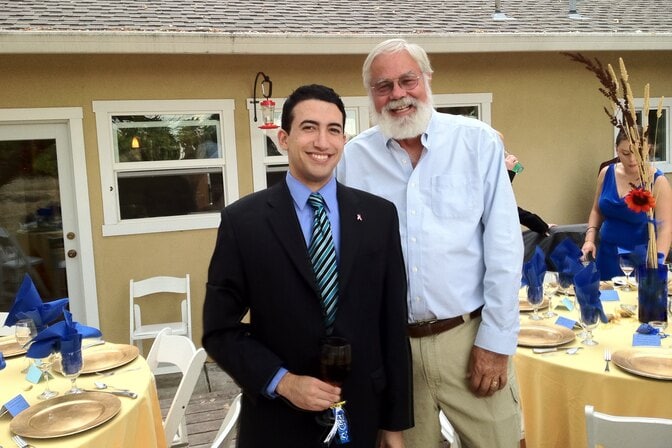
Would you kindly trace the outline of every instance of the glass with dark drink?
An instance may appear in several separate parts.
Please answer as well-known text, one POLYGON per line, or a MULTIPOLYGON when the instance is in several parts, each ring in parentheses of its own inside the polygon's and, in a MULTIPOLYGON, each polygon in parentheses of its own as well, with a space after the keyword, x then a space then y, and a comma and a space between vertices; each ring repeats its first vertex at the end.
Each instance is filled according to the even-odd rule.
POLYGON ((340 387, 349 373, 351 368, 351 346, 345 338, 339 337, 328 337, 324 339, 320 349, 320 371, 321 379, 333 385, 340 387))

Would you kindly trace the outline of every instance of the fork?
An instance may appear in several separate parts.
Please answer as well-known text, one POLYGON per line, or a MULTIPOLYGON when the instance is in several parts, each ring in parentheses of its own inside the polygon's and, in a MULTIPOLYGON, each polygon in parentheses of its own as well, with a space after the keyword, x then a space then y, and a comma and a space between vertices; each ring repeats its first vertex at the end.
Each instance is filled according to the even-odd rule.
POLYGON ((604 371, 607 372, 609 372, 610 371, 609 364, 611 360, 611 354, 609 349, 605 349, 604 352, 604 359, 606 363, 604 371))
POLYGON ((17 447, 22 448, 32 448, 32 445, 29 444, 17 434, 17 435, 12 436, 12 439, 17 446, 17 447))

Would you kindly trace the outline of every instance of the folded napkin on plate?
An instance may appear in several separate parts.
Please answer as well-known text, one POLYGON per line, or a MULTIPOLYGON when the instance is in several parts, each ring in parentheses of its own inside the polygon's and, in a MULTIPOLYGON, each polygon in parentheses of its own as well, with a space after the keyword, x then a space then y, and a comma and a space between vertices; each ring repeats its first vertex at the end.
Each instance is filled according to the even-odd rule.
POLYGON ((11 326, 21 319, 32 319, 34 322, 38 331, 43 330, 47 325, 61 316, 64 309, 70 299, 65 298, 43 303, 35 286, 30 276, 26 274, 16 296, 5 321, 5 326, 11 326))
POLYGON ((521 281, 522 285, 534 287, 542 286, 545 273, 546 273, 547 267, 545 261, 545 255, 539 246, 537 246, 533 255, 529 261, 523 264, 521 281))
POLYGON ((549 257, 554 265, 557 272, 561 272, 563 264, 566 264, 566 257, 578 263, 583 254, 579 248, 569 237, 564 239, 554 248, 549 257))
POLYGON ((600 282, 600 277, 599 272, 596 267, 595 262, 590 262, 574 275, 574 282, 575 292, 579 305, 582 318, 584 321, 592 323, 597 322, 598 317, 603 323, 607 323, 608 319, 603 309, 600 297, 600 292, 599 288, 600 282))
POLYGON ((63 312, 65 320, 57 323, 38 333, 29 348, 26 356, 32 358, 43 358, 54 352, 60 352, 67 353, 76 351, 81 348, 81 338, 98 337, 102 335, 99 329, 82 325, 72 320, 72 314, 65 309, 63 312))

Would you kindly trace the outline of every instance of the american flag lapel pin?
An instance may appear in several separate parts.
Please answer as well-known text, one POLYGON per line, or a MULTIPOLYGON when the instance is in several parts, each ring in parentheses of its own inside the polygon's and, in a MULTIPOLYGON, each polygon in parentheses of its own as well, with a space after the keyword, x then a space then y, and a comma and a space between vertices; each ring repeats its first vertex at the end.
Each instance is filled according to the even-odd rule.
POLYGON ((357 215, 356 213, 356 220, 359 221, 363 221, 362 215, 358 213, 357 215))

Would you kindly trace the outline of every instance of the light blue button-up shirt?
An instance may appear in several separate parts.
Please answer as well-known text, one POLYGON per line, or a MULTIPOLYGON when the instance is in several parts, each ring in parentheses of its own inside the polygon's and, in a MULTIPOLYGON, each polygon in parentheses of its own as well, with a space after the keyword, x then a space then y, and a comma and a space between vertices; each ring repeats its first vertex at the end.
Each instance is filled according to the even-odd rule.
POLYGON ((396 205, 400 220, 400 231, 408 278, 408 306, 410 322, 448 318, 466 314, 483 305, 482 320, 475 344, 488 350, 509 355, 515 352, 519 326, 518 291, 520 286, 523 252, 522 238, 515 200, 504 161, 504 153, 501 140, 493 129, 478 120, 434 112, 426 132, 422 135, 423 153, 415 168, 406 152, 395 140, 387 138, 375 127, 363 132, 348 143, 337 171, 338 181, 386 198, 396 205))

